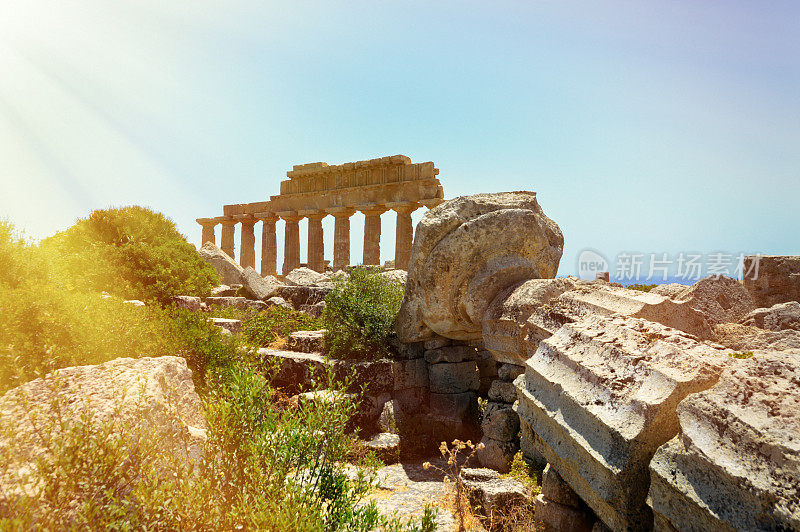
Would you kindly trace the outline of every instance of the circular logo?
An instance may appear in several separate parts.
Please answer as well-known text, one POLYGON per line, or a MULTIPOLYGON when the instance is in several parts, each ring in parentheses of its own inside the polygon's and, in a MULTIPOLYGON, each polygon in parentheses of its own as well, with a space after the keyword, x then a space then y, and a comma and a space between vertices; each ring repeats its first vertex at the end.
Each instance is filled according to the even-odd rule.
POLYGON ((599 272, 609 272, 609 265, 607 260, 601 254, 594 250, 586 249, 579 254, 577 267, 578 275, 581 279, 588 280, 594 280, 599 272))

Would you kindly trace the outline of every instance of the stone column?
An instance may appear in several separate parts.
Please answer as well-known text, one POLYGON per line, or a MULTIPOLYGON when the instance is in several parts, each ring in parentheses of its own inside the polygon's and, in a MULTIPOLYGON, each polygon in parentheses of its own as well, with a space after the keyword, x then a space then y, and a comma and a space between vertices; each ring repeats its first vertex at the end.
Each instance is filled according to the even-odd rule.
POLYGON ((380 265, 380 254, 381 214, 388 209, 382 205, 370 205, 370 206, 358 209, 365 215, 365 225, 364 246, 363 265, 380 265))
POLYGON ((391 203, 387 205, 397 213, 395 263, 395 268, 404 270, 408 270, 413 239, 413 225, 411 217, 411 213, 421 206, 413 201, 409 203, 391 203))
POLYGON ((325 268, 324 257, 324 244, 323 231, 321 221, 328 214, 324 211, 312 210, 310 211, 300 211, 299 214, 308 218, 308 267, 313 270, 319 272, 323 272, 325 268))
POLYGON ((344 268, 350 264, 350 217, 356 212, 355 209, 344 207, 337 207, 326 210, 335 217, 334 252, 333 266, 334 270, 339 270, 344 268))
POLYGON ((250 267, 255 268, 255 244, 254 227, 256 220, 253 215, 249 214, 237 215, 233 218, 235 218, 241 222, 241 236, 240 265, 244 268, 250 267))
POLYGON ((205 244, 206 242, 210 242, 216 245, 215 234, 215 228, 219 221, 214 218, 199 218, 195 220, 202 226, 202 236, 201 245, 205 244))
POLYGON ((299 223, 303 217, 298 215, 296 211, 286 211, 277 213, 285 222, 285 232, 284 261, 282 271, 284 275, 299 267, 300 263, 299 223))
POLYGON ((262 229, 262 242, 261 273, 262 276, 277 275, 277 249, 276 224, 278 217, 273 213, 263 212, 261 213, 256 213, 255 217, 263 222, 262 229))
POLYGON ((221 236, 221 249, 233 259, 235 259, 234 239, 235 231, 235 226, 238 222, 234 219, 230 218, 221 220, 222 227, 221 236))

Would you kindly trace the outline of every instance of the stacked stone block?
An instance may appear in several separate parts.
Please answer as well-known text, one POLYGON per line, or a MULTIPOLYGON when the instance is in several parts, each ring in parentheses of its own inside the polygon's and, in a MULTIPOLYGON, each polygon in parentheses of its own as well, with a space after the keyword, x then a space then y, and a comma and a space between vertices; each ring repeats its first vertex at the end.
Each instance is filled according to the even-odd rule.
POLYGON ((478 450, 477 457, 482 465, 504 473, 509 471, 514 456, 519 449, 519 417, 514 407, 517 397, 517 390, 513 383, 514 379, 525 371, 523 367, 512 364, 500 364, 497 372, 499 377, 493 381, 488 391, 488 402, 484 412, 481 426, 483 433, 482 441, 484 447, 478 450))
POLYGON ((478 368, 478 349, 474 346, 453 344, 451 340, 438 337, 424 343, 424 359, 427 365, 429 377, 429 393, 430 419, 434 432, 432 436, 440 441, 451 441, 455 439, 476 439, 478 412, 478 391, 480 387, 480 374, 478 368))
POLYGON ((596 518, 570 486, 563 479, 551 465, 547 465, 542 476, 541 493, 536 497, 535 506, 535 513, 537 521, 542 523, 546 532, 554 532, 567 531, 576 532, 587 532, 591 531, 596 518))

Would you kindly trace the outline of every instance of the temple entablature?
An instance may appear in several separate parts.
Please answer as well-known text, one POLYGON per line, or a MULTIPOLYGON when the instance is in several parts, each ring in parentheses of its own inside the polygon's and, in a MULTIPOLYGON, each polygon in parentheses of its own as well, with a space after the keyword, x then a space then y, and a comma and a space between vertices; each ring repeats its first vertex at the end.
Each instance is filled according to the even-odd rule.
POLYGON ((439 171, 432 162, 414 163, 404 155, 386 157, 337 165, 320 162, 296 165, 286 174, 289 179, 280 182, 280 195, 272 196, 268 201, 223 205, 223 216, 196 219, 203 228, 202 242, 215 242, 215 225, 222 225, 221 248, 234 258, 234 230, 236 224, 242 224, 240 263, 244 266, 255 266, 254 235, 253 226, 262 221, 262 246, 261 275, 277 274, 277 252, 275 224, 279 219, 285 220, 283 273, 300 266, 299 222, 308 218, 308 259, 310 268, 320 271, 324 270, 324 240, 321 222, 328 214, 335 218, 334 252, 333 267, 339 269, 350 264, 350 218, 356 211, 365 214, 365 231, 363 264, 378 265, 380 256, 380 215, 390 209, 397 213, 395 268, 407 269, 413 238, 412 212, 422 206, 433 208, 444 200, 443 189, 437 177, 439 171))

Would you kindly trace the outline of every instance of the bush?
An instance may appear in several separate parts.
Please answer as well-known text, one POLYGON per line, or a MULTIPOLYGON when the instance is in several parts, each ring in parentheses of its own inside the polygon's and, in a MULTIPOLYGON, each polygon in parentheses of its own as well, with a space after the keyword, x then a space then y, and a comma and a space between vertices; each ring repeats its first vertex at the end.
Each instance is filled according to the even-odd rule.
POLYGON ((334 358, 375 359, 390 355, 387 339, 403 299, 404 287, 400 282, 382 277, 376 268, 359 267, 352 270, 348 279, 336 281, 334 290, 329 293, 325 300, 326 306, 322 316, 323 322, 328 331, 326 338, 326 352, 334 358))
POLYGON ((242 320, 242 326, 241 330, 243 339, 249 344, 258 347, 266 347, 281 338, 286 338, 293 332, 303 330, 318 330, 324 327, 321 321, 302 312, 278 306, 274 306, 262 311, 252 310, 240 310, 230 307, 214 311, 216 316, 242 320))
POLYGON ((173 222, 162 215, 142 207, 131 206, 95 211, 87 218, 78 221, 74 226, 43 241, 41 247, 49 254, 53 264, 53 273, 69 287, 92 291, 106 291, 125 299, 155 300, 165 303, 174 295, 187 294, 205 296, 220 282, 217 272, 201 258, 194 247, 177 231, 173 222))

